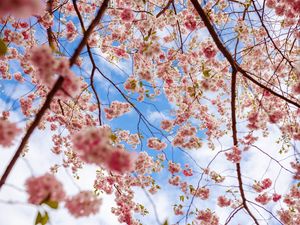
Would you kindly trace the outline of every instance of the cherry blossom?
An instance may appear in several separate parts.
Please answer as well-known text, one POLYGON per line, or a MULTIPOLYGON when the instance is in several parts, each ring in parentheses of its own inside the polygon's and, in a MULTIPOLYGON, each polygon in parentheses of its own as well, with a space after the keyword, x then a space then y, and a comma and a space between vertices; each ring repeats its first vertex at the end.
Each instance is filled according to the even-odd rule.
POLYGON ((92 215, 98 213, 102 202, 102 200, 97 197, 93 192, 89 191, 82 191, 80 192, 74 196, 67 198, 65 204, 66 207, 73 216, 77 218, 79 217, 83 217, 92 215))
POLYGON ((41 176, 35 177, 31 177, 27 179, 25 184, 27 193, 28 193, 29 197, 28 202, 29 200, 29 203, 38 205, 42 203, 47 200, 60 202, 64 200, 65 196, 65 194, 62 183, 56 179, 52 174, 46 173, 47 174, 41 176))
POLYGON ((4 147, 9 147, 14 144, 14 141, 16 137, 20 132, 21 131, 17 126, 15 123, 12 123, 7 120, 1 119, 0 117, 0 145, 2 145, 4 147))

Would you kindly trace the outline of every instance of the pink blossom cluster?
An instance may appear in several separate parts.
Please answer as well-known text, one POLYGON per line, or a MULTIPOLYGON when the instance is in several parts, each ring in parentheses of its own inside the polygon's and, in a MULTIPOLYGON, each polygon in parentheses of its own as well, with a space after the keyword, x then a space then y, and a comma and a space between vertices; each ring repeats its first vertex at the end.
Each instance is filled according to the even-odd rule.
POLYGON ((264 194, 259 194, 255 199, 255 201, 263 205, 266 205, 272 198, 270 196, 269 197, 267 193, 262 193, 264 194))
POLYGON ((17 17, 27 17, 35 15, 38 15, 42 13, 44 9, 44 6, 40 0, 0 0, 0 17, 2 17, 9 14, 12 14, 17 17))
POLYGON ((269 188, 270 186, 271 188, 272 182, 269 178, 266 178, 260 182, 255 182, 254 186, 253 184, 253 189, 258 192, 262 192, 264 190, 269 188))
POLYGON ((290 225, 299 224, 300 222, 300 187, 296 185, 293 185, 291 188, 289 193, 285 196, 284 197, 284 202, 287 206, 289 208, 285 210, 284 208, 280 209, 278 213, 281 221, 285 224, 290 225))
POLYGON ((77 30, 73 22, 73 20, 72 22, 71 20, 67 22, 66 25, 66 36, 68 40, 68 41, 72 42, 70 41, 74 41, 77 36, 77 30))
POLYGON ((184 211, 182 210, 183 206, 181 205, 175 205, 173 208, 174 214, 177 215, 184 215, 184 211))
POLYGON ((202 48, 202 52, 207 59, 212 59, 216 56, 217 52, 216 47, 213 46, 215 45, 211 44, 213 43, 209 41, 203 45, 202 48))
POLYGON ((171 161, 169 161, 168 164, 168 169, 171 174, 178 173, 181 171, 181 167, 179 163, 175 163, 171 161))
POLYGON ((197 213, 196 218, 198 220, 199 220, 205 224, 215 225, 219 225, 219 218, 215 215, 214 214, 210 209, 205 209, 207 210, 201 210, 197 213))
POLYGON ((266 6, 275 10, 275 13, 279 16, 285 16, 288 20, 295 19, 298 17, 296 16, 300 14, 300 1, 298 0, 267 0, 266 2, 266 6))
POLYGON ((147 152, 140 152, 137 157, 135 161, 135 172, 139 174, 144 174, 153 172, 152 171, 152 169, 154 165, 153 157, 149 156, 147 152))
POLYGON ((102 202, 93 192, 89 191, 81 191, 76 195, 66 199, 65 206, 73 216, 77 218, 80 217, 90 216, 99 212, 100 206, 102 202))
POLYGON ((152 149, 160 151, 165 149, 167 146, 168 145, 157 138, 152 137, 153 138, 149 138, 147 141, 147 146, 152 149))
POLYGON ((234 163, 239 163, 241 159, 241 151, 238 147, 234 146, 232 149, 232 151, 228 153, 227 151, 225 154, 226 156, 228 161, 230 161, 234 163))
POLYGON ((62 85, 62 91, 60 91, 59 96, 69 96, 74 97, 80 93, 80 89, 83 85, 80 78, 75 76, 75 74, 70 70, 69 61, 67 58, 63 58, 57 59, 54 56, 51 48, 45 45, 38 47, 32 47, 30 54, 30 60, 36 69, 37 70, 35 74, 37 81, 46 86, 50 88, 52 87, 55 81, 55 73, 64 77, 64 81, 62 85))
POLYGON ((27 193, 28 193, 29 197, 28 201, 33 204, 38 205, 42 203, 44 201, 49 200, 59 202, 64 200, 65 196, 65 192, 63 188, 63 186, 52 174, 46 173, 47 174, 41 176, 35 177, 31 177, 27 179, 25 184, 27 193))
POLYGON ((14 144, 13 143, 13 142, 16 137, 20 132, 21 130, 17 127, 15 123, 12 123, 7 120, 1 119, 0 117, 0 145, 2 145, 4 147, 8 147, 14 144))
POLYGON ((300 163, 298 162, 291 162, 291 167, 295 170, 296 170, 295 174, 293 178, 297 180, 300 180, 300 163))
POLYGON ((112 139, 111 141, 112 134, 111 129, 107 126, 102 126, 100 127, 90 127, 83 129, 77 133, 73 135, 72 139, 73 141, 73 145, 80 158, 85 162, 104 166, 108 169, 114 171, 122 173, 132 170, 134 156, 125 150, 120 147, 114 146, 112 144, 112 139))
POLYGON ((109 108, 105 108, 104 111, 106 115, 106 118, 110 120, 114 118, 116 118, 130 111, 131 109, 131 105, 129 103, 125 103, 117 101, 113 101, 110 106, 109 108))
POLYGON ((195 127, 187 126, 183 126, 178 130, 177 134, 173 140, 173 144, 174 146, 178 146, 183 148, 192 149, 197 149, 201 147, 202 145, 201 139, 196 136, 196 129, 195 127))
POLYGON ((126 22, 132 22, 134 19, 134 14, 132 10, 128 8, 124 9, 123 9, 120 15, 121 20, 122 20, 126 22))
POLYGON ((168 120, 162 120, 161 123, 161 128, 166 131, 170 131, 172 129, 173 125, 172 121, 168 120))
POLYGON ((203 200, 205 200, 209 198, 210 189, 209 189, 205 187, 200 187, 202 188, 198 188, 196 189, 192 188, 190 191, 190 193, 196 197, 198 197, 202 199, 203 200))
POLYGON ((226 207, 231 205, 231 200, 227 198, 224 196, 219 196, 217 200, 217 202, 218 206, 222 207, 226 207))

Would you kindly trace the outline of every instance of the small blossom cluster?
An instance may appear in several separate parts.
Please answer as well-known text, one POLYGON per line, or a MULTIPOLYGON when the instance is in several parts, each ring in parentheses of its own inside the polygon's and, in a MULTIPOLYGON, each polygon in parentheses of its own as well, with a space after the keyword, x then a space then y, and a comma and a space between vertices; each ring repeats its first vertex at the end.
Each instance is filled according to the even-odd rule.
POLYGON ((279 16, 285 16, 287 20, 290 20, 295 19, 298 17, 296 16, 300 14, 300 1, 298 0, 283 0, 279 1, 275 0, 267 0, 266 2, 266 6, 275 10, 275 13, 279 16))
POLYGON ((64 200, 65 196, 65 192, 63 188, 63 186, 52 174, 46 173, 47 174, 41 176, 35 177, 31 177, 27 179, 25 184, 27 192, 29 196, 29 197, 28 201, 31 203, 36 205, 40 205, 43 201, 48 200, 59 202, 64 200))
POLYGON ((215 215, 214 215, 210 209, 205 209, 207 210, 202 210, 197 213, 196 218, 196 219, 201 221, 202 222, 204 223, 202 224, 218 225, 219 223, 219 218, 215 215))
POLYGON ((187 163, 185 166, 185 168, 182 172, 184 176, 188 177, 193 175, 193 171, 189 166, 187 163))
POLYGON ((254 186, 253 184, 253 189, 257 192, 262 192, 264 190, 269 188, 270 186, 271 188, 272 182, 269 178, 266 178, 260 182, 255 182, 254 186))
POLYGON ((109 108, 105 108, 104 111, 106 114, 106 118, 110 120, 114 118, 116 118, 130 111, 131 109, 131 105, 129 103, 125 103, 117 101, 113 101, 110 106, 109 108))
POLYGON ((202 187, 200 188, 196 188, 198 189, 191 188, 190 193, 196 197, 198 197, 202 199, 203 200, 205 200, 209 198, 209 196, 210 190, 208 188, 202 187))
POLYGON ((66 199, 65 206, 73 216, 77 218, 92 215, 98 213, 102 202, 93 192, 89 191, 81 191, 76 195, 66 199))
POLYGON ((112 139, 111 141, 112 134, 111 129, 107 126, 102 126, 97 128, 95 127, 91 127, 84 129, 73 135, 72 139, 73 141, 73 145, 80 158, 85 162, 104 166, 108 169, 114 171, 122 173, 132 170, 133 160, 133 155, 128 152, 120 147, 116 147, 112 145, 112 139))
POLYGON ((269 197, 267 193, 262 193, 264 194, 259 194, 255 199, 255 201, 263 205, 266 205, 272 198, 270 196, 269 197))
POLYGON ((177 134, 173 140, 173 144, 174 146, 178 146, 183 148, 192 149, 197 149, 201 147, 202 146, 201 139, 196 136, 196 128, 194 127, 189 126, 185 126, 180 128, 177 134))
POLYGON ((171 161, 169 161, 168 164, 168 170, 169 170, 171 174, 177 173, 181 171, 181 168, 179 163, 174 163, 171 161))
POLYGON ((32 48, 30 54, 30 60, 36 69, 35 77, 37 81, 46 86, 50 88, 52 87, 55 81, 55 73, 64 77, 64 81, 62 85, 62 91, 58 94, 61 96, 65 96, 65 95, 69 96, 74 97, 79 94, 82 84, 80 78, 75 76, 73 72, 70 70, 69 61, 67 58, 56 59, 53 54, 51 48, 45 45, 41 46, 32 48))
POLYGON ((225 207, 230 206, 231 202, 232 201, 224 196, 219 196, 217 200, 217 202, 218 206, 223 207, 225 207))
POLYGON ((216 48, 213 44, 212 42, 208 41, 207 42, 207 43, 204 42, 201 50, 202 54, 208 59, 212 59, 216 56, 217 52, 216 48))
POLYGON ((9 14, 12 14, 17 17, 24 17, 22 18, 28 17, 34 15, 38 15, 42 13, 44 9, 44 6, 40 0, 0 0, 0 17, 2 17, 9 14))
POLYGON ((157 138, 151 137, 153 138, 149 138, 147 141, 147 146, 152 149, 160 151, 166 148, 167 146, 168 145, 157 138))
POLYGON ((239 148, 235 146, 232 149, 232 151, 228 153, 227 151, 225 154, 226 156, 228 161, 230 161, 234 163, 239 163, 241 159, 241 150, 239 150, 239 148))
POLYGON ((67 22, 66 25, 66 36, 68 40, 69 41, 71 42, 75 40, 77 36, 77 30, 73 22, 71 20, 67 22))
POLYGON ((2 145, 4 147, 8 147, 12 145, 15 138, 20 132, 21 130, 18 128, 17 127, 15 123, 12 123, 7 120, 1 119, 0 117, 0 145, 2 145))

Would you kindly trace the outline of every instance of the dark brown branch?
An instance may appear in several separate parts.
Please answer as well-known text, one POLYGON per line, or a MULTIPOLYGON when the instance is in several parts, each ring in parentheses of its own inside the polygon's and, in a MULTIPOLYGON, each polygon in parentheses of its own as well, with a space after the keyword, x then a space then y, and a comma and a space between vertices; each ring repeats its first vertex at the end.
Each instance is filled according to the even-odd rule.
MULTIPOLYGON (((57 91, 61 88, 63 81, 63 77, 59 77, 58 79, 51 90, 48 94, 45 102, 41 108, 38 112, 34 120, 28 129, 11 161, 9 163, 5 171, 0 180, 0 189, 1 189, 14 166, 22 151, 24 147, 28 141, 34 130, 38 125, 46 111, 49 107, 51 102, 57 91)), ((89 37, 93 31, 93 30, 100 21, 108 5, 109 0, 104 0, 95 18, 91 23, 87 30, 84 34, 84 36, 80 43, 76 49, 73 55, 70 59, 70 67, 75 63, 80 53, 86 44, 89 37)))
POLYGON ((299 103, 289 99, 288 98, 284 96, 279 94, 271 89, 262 84, 256 80, 251 76, 243 69, 240 66, 233 58, 231 54, 226 48, 221 41, 219 37, 211 23, 205 12, 197 0, 190 0, 204 23, 215 43, 218 48, 233 68, 234 68, 249 80, 258 86, 268 91, 274 95, 299 108, 300 108, 300 104, 299 103))
POLYGON ((170 6, 173 1, 174 0, 169 0, 167 4, 156 16, 156 18, 160 17, 170 6))
POLYGON ((47 109, 48 109, 53 98, 56 93, 60 88, 63 82, 63 77, 59 77, 52 89, 47 96, 46 100, 41 108, 37 114, 34 120, 29 127, 18 148, 11 161, 10 162, 1 178, 0 183, 0 189, 4 184, 7 178, 14 166, 22 151, 34 130, 38 125, 47 109))

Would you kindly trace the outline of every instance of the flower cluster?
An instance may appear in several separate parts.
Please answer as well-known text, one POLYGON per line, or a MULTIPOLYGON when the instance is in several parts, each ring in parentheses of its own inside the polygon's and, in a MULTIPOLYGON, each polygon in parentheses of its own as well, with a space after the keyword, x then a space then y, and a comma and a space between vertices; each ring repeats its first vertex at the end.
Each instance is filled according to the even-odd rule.
POLYGON ((27 179, 25 184, 28 195, 29 193, 29 197, 28 201, 33 204, 38 205, 42 203, 47 200, 59 202, 64 200, 65 196, 65 191, 64 193, 63 185, 52 175, 48 173, 45 173, 47 174, 37 177, 31 177, 27 179))
POLYGON ((73 216, 77 218, 87 216, 98 213, 102 202, 93 192, 89 191, 82 191, 78 193, 78 194, 67 199, 65 203, 65 206, 73 216))
POLYGON ((45 45, 41 46, 32 48, 30 54, 30 60, 34 66, 36 70, 35 77, 37 81, 46 86, 50 88, 52 87, 55 81, 55 73, 64 77, 64 81, 62 85, 62 91, 60 91, 59 96, 69 96, 74 97, 80 93, 80 89, 83 85, 80 78, 75 76, 75 74, 70 70, 69 61, 67 58, 60 58, 58 59, 54 57, 53 53, 51 48, 45 45))
POLYGON ((227 160, 228 160, 234 163, 239 163, 241 159, 241 150, 239 150, 239 148, 235 146, 232 149, 232 151, 228 153, 227 151, 225 154, 227 158, 227 160))
POLYGON ((133 155, 128 152, 120 147, 116 147, 112 145, 112 138, 113 136, 111 130, 108 126, 102 126, 97 128, 95 127, 91 127, 84 129, 73 135, 72 139, 73 141, 73 145, 80 158, 85 162, 105 166, 107 169, 118 172, 123 173, 127 171, 131 171, 134 159, 133 155))
POLYGON ((230 206, 231 202, 232 201, 224 196, 219 196, 217 200, 217 202, 218 206, 223 207, 225 207, 230 206))
POLYGON ((167 146, 167 144, 156 138, 152 137, 153 138, 149 138, 147 142, 147 146, 152 149, 160 151, 161 150, 165 149, 167 146))
POLYGON ((28 17, 34 15, 38 15, 42 13, 44 9, 44 6, 40 0, 0 0, 0 17, 2 17, 9 14, 12 14, 17 17, 28 17))
POLYGON ((4 147, 8 147, 12 145, 15 138, 20 132, 21 130, 18 128, 17 127, 15 123, 12 123, 7 120, 4 120, 0 118, 0 145, 2 145, 4 147))
POLYGON ((183 148, 192 149, 197 149, 201 147, 202 145, 201 139, 196 136, 196 129, 195 127, 187 126, 182 126, 179 130, 177 134, 173 140, 173 144, 174 146, 178 146, 183 148))
POLYGON ((269 178, 266 178, 260 182, 255 182, 254 186, 253 184, 253 189, 258 192, 262 192, 264 190, 269 188, 270 186, 271 188, 272 182, 269 178))
POLYGON ((129 103, 125 103, 116 101, 113 101, 110 106, 109 108, 105 108, 104 111, 106 114, 106 118, 110 120, 114 118, 116 118, 130 111, 131 109, 131 105, 129 103))
POLYGON ((218 225, 219 223, 219 218, 215 215, 212 213, 210 209, 205 209, 207 210, 202 210, 197 213, 196 219, 201 221, 204 223, 202 224, 218 225))
POLYGON ((272 199, 271 197, 266 194, 268 193, 262 193, 264 194, 259 194, 255 199, 255 201, 263 205, 265 205, 272 199))

